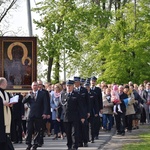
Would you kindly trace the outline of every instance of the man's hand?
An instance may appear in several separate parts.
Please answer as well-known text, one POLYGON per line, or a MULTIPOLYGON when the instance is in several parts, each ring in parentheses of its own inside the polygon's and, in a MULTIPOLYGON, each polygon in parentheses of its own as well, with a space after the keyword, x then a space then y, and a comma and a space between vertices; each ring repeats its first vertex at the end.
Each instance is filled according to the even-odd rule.
POLYGON ((99 114, 95 114, 95 117, 99 116, 97 115, 99 114))
POLYGON ((6 101, 3 102, 4 106, 5 106, 9 107, 10 105, 11 104, 6 101))
POLYGON ((48 118, 47 117, 47 115, 43 114, 42 117, 44 119, 48 118))
POLYGON ((60 122, 60 119, 58 118, 55 119, 59 122, 60 122))
POLYGON ((49 115, 47 115, 47 119, 50 119, 51 116, 49 115))
POLYGON ((90 113, 87 113, 87 118, 91 117, 90 116, 90 113))
POLYGON ((82 118, 81 121, 83 124, 85 121, 85 119, 82 118))

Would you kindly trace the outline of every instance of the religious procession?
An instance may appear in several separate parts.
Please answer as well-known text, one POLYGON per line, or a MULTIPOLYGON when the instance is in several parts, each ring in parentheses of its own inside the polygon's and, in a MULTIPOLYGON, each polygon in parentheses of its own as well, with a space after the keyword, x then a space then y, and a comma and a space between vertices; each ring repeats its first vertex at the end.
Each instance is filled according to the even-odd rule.
POLYGON ((118 85, 117 83, 109 84, 103 81, 101 83, 97 83, 97 79, 95 76, 85 79, 75 76, 73 80, 68 80, 61 83, 54 84, 48 83, 44 83, 40 80, 32 82, 31 88, 32 90, 27 93, 9 93, 6 91, 7 85, 7 81, 4 77, 0 77, 0 105, 1 109, 0 135, 0 146, 3 150, 14 149, 13 145, 25 142, 27 146, 25 150, 36 150, 41 147, 44 147, 44 137, 53 137, 52 140, 57 140, 59 137, 62 141, 67 138, 66 149, 71 150, 76 150, 81 147, 88 147, 88 143, 94 143, 99 137, 99 131, 110 132, 114 127, 118 136, 125 136, 127 132, 132 134, 132 130, 138 130, 140 124, 150 124, 150 82, 146 81, 139 85, 136 84, 131 81, 129 83, 122 85, 118 85), (11 99, 17 96, 18 100, 17 103, 11 99))

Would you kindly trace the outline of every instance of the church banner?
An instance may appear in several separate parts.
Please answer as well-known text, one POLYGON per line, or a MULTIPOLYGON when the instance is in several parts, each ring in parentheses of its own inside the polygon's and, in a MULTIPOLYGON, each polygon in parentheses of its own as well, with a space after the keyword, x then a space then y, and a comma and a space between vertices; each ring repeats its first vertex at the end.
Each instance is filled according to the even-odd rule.
POLYGON ((36 81, 37 75, 37 38, 35 37, 0 37, 0 76, 6 78, 8 82, 8 90, 27 90, 31 89, 31 85, 33 81, 36 81))

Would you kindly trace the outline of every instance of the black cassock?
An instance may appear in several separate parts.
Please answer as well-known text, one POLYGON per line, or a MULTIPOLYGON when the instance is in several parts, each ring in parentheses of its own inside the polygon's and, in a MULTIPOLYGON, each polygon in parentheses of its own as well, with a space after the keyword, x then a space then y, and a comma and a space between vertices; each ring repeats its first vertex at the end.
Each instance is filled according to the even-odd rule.
POLYGON ((5 135, 5 131, 4 120, 4 113, 3 106, 4 108, 3 103, 3 102, 0 96, 0 143, 2 143, 6 141, 5 135))
POLYGON ((4 122, 4 111, 3 106, 4 108, 3 103, 3 101, 1 97, 0 98, 0 148, 3 146, 6 141, 5 129, 4 122))

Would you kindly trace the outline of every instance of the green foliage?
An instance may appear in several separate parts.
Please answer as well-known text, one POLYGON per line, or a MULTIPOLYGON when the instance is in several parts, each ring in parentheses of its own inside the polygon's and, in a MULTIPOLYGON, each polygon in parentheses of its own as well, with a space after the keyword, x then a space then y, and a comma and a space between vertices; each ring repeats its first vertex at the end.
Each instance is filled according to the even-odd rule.
POLYGON ((60 71, 60 67, 62 63, 62 58, 57 56, 64 54, 63 53, 65 49, 66 55, 66 68, 68 76, 72 76, 78 72, 81 77, 89 77, 93 75, 97 76, 99 81, 104 80, 108 83, 126 83, 130 80, 136 83, 140 83, 144 80, 150 80, 150 60, 149 62, 150 54, 150 26, 149 22, 150 18, 149 11, 150 2, 147 0, 138 0, 135 6, 134 1, 129 1, 125 3, 121 3, 121 7, 118 6, 114 12, 114 5, 109 5, 108 1, 104 1, 106 8, 102 7, 104 5, 100 2, 99 4, 94 1, 79 1, 71 0, 67 1, 63 0, 46 0, 43 2, 39 3, 39 7, 34 9, 34 11, 39 12, 41 16, 40 20, 35 22, 38 28, 42 29, 44 36, 39 38, 39 49, 38 53, 40 62, 41 60, 48 61, 48 57, 54 58, 53 64, 56 71, 54 76, 58 76, 60 71), (105 9, 109 6, 113 7, 110 9, 105 9))

